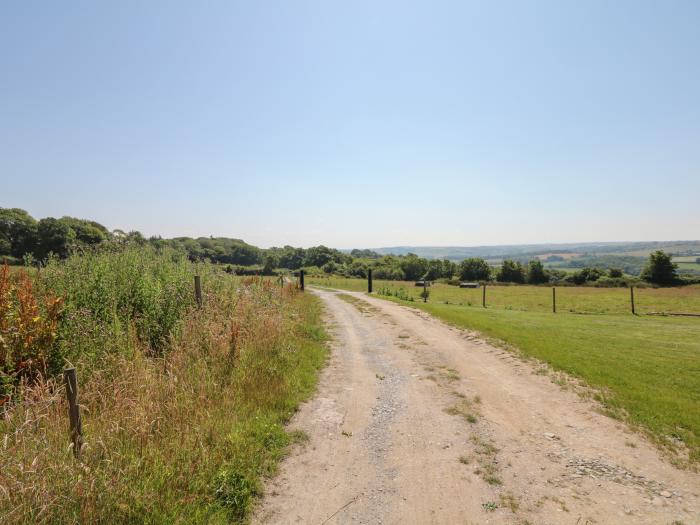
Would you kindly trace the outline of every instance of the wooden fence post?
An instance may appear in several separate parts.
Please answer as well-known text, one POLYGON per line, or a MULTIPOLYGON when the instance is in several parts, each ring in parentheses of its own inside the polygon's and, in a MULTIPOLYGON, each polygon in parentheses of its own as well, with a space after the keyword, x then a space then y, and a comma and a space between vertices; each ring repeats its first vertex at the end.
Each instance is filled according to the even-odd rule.
POLYGON ((485 309, 486 307, 486 284, 483 285, 482 294, 482 305, 485 309))
POLYGON ((305 287, 304 278, 304 270, 302 269, 300 269, 300 273, 299 278, 300 276, 299 282, 300 290, 303 291, 304 291, 305 287))
POLYGON ((368 269, 368 293, 372 294, 372 269, 368 269))
POLYGON ((69 368, 64 370, 64 379, 66 390, 69 409, 70 430, 71 440, 73 447, 73 453, 76 458, 80 457, 80 451, 82 444, 82 428, 79 404, 78 403, 78 394, 77 373, 75 368, 69 368))
POLYGON ((424 290, 423 295, 424 303, 427 303, 427 280, 424 279, 423 282, 423 286, 424 290))
POLYGON ((194 277, 195 297, 198 307, 200 307, 201 309, 202 303, 202 299, 201 280, 199 275, 195 275, 194 277))
POLYGON ((552 287, 552 301, 553 313, 556 313, 556 288, 554 287, 552 287))
POLYGON ((631 310, 633 315, 636 315, 635 309, 634 296, 634 286, 630 286, 630 294, 631 306, 631 310))

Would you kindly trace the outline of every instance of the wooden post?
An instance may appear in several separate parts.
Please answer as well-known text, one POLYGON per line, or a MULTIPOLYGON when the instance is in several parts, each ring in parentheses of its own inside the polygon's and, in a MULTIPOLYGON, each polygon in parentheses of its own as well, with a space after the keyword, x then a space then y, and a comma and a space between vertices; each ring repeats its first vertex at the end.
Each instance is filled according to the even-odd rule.
POLYGON ((632 286, 630 286, 630 294, 631 306, 631 310, 633 315, 636 315, 635 311, 634 294, 634 287, 632 286))
POLYGON ((78 403, 78 394, 77 373, 75 368, 69 368, 64 370, 64 379, 69 409, 70 433, 74 456, 78 459, 82 443, 82 428, 80 410, 78 403))
POLYGON ((299 282, 300 290, 303 291, 304 291, 305 286, 304 279, 304 270, 302 269, 300 269, 299 282))
POLYGON ((425 278, 423 281, 423 285, 424 291, 423 293, 424 303, 427 303, 427 281, 425 278))
POLYGON ((553 313, 556 313, 556 288, 554 287, 552 287, 552 303, 553 313))
POLYGON ((195 297, 198 307, 200 307, 201 309, 202 303, 202 299, 201 280, 199 275, 195 275, 194 277, 195 297))
POLYGON ((485 309, 486 307, 486 284, 483 285, 482 294, 482 305, 485 309))
POLYGON ((372 294, 372 269, 368 269, 368 293, 372 294))

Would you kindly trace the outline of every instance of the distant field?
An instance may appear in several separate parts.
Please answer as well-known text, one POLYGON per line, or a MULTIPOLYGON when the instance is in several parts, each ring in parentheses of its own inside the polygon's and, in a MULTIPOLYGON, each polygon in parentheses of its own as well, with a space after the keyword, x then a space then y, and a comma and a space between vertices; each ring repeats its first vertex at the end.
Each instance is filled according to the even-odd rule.
MULTIPOLYGON (((557 313, 620 314, 630 313, 630 291, 625 288, 572 287, 556 288, 557 313)), ((663 312, 700 313, 700 284, 691 286, 670 288, 635 288, 636 313, 663 312)), ((504 286, 488 285, 486 293, 488 308, 540 312, 552 312, 552 288, 545 286, 504 286)), ((447 303, 468 306, 482 306, 482 289, 461 289, 455 286, 437 283, 430 287, 430 302, 447 303)), ((356 291, 366 291, 366 279, 328 278, 308 278, 307 283, 356 291)), ((402 288, 407 295, 418 301, 421 288, 415 287, 413 282, 387 281, 374 280, 374 292, 384 288, 394 292, 402 288)))
MULTIPOLYGON (((517 347, 526 355, 535 357, 558 369, 581 378, 602 392, 600 399, 613 415, 627 414, 630 421, 645 429, 661 444, 673 447, 674 440, 682 440, 689 449, 691 463, 700 463, 700 319, 650 316, 633 316, 628 313, 628 289, 557 288, 557 301, 562 309, 595 312, 603 315, 551 314, 551 289, 528 286, 487 288, 487 295, 496 307, 480 308, 482 289, 460 289, 443 285, 434 286, 428 303, 424 304, 416 297, 420 289, 406 283, 375 282, 375 291, 386 285, 398 289, 401 285, 414 299, 413 303, 390 297, 385 298, 421 309, 457 326, 473 329, 517 347)), ((637 297, 644 310, 668 308, 700 311, 700 286, 671 289, 638 289, 637 297)), ((366 291, 366 281, 359 279, 310 279, 308 283, 357 291, 366 291)))

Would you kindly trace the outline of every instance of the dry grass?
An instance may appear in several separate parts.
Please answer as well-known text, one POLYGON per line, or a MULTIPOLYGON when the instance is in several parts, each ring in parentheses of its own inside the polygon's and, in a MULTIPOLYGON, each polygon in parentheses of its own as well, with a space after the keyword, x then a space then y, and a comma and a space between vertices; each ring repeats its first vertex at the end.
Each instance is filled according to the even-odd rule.
POLYGON ((78 364, 85 444, 79 461, 74 459, 68 444, 67 411, 64 388, 52 379, 38 381, 34 386, 24 386, 17 395, 24 401, 6 408, 0 423, 0 523, 227 523, 244 520, 260 488, 260 478, 272 474, 292 437, 282 428, 301 400, 310 394, 325 356, 319 304, 315 298, 256 279, 239 282, 230 280, 208 296, 203 310, 192 309, 184 318, 181 329, 170 350, 159 358, 147 357, 147 348, 134 336, 127 350, 102 359, 99 367, 88 372, 78 364))

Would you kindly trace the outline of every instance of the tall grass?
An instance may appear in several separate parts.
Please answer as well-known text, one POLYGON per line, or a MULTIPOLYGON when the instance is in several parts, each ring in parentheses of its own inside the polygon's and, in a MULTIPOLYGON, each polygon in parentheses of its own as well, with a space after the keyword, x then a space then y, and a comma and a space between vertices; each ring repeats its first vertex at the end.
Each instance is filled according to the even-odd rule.
POLYGON ((176 253, 131 250, 91 254, 53 265, 41 275, 43 289, 65 293, 66 309, 60 351, 77 359, 85 444, 79 460, 74 460, 69 447, 65 393, 56 380, 50 378, 22 386, 21 402, 6 406, 0 425, 0 523, 230 523, 244 520, 260 490, 261 478, 272 473, 292 437, 282 428, 300 401, 310 394, 326 354, 318 300, 262 279, 236 279, 207 267, 199 268, 206 296, 202 310, 192 304, 190 277, 196 270, 176 253), (70 334, 81 339, 78 344, 68 338, 70 334), (88 335, 78 333, 86 326, 88 335))

